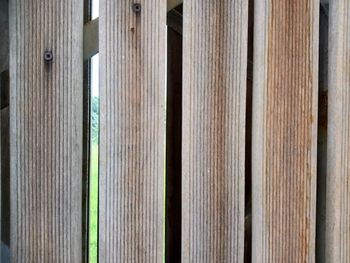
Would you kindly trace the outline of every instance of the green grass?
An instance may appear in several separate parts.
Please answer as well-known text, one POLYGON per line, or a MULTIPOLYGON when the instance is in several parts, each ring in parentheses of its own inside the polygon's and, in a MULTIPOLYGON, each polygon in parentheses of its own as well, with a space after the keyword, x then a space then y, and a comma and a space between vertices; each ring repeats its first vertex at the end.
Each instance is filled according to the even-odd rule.
POLYGON ((98 238, 98 143, 93 143, 91 147, 90 178, 90 196, 89 227, 89 263, 97 263, 98 238))

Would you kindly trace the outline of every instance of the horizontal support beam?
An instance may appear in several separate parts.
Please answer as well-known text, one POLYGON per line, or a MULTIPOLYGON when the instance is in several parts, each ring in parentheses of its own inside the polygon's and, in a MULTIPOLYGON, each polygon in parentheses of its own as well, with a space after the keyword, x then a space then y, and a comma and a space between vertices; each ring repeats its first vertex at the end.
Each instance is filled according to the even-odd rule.
MULTIPOLYGON (((97 18, 89 22, 84 25, 84 60, 87 60, 99 52, 98 42, 99 42, 98 36, 99 24, 99 19, 97 18)), ((182 3, 182 0, 168 0, 167 8, 167 12, 171 10, 182 3)))
POLYGON ((169 11, 174 8, 180 5, 183 1, 184 0, 168 0, 167 3, 167 10, 169 11))
POLYGON ((182 35, 182 25, 183 17, 181 13, 174 9, 175 10, 170 10, 167 15, 167 26, 174 30, 175 31, 179 34, 182 35))
POLYGON ((99 39, 98 35, 99 31, 99 19, 97 18, 91 21, 90 21, 84 25, 84 33, 83 42, 84 40, 83 47, 83 55, 84 61, 89 59, 93 56, 98 53, 99 47, 98 45, 99 39))

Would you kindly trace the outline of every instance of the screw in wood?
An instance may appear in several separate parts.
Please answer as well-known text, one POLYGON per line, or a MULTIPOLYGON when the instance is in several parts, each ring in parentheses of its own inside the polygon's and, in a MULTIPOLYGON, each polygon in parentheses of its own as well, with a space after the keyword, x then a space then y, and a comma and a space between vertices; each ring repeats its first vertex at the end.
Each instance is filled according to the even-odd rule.
POLYGON ((133 3, 132 8, 133 12, 136 13, 140 13, 141 11, 141 4, 139 3, 133 3))
POLYGON ((53 59, 53 55, 52 51, 45 51, 44 54, 44 60, 47 62, 51 62, 53 59))

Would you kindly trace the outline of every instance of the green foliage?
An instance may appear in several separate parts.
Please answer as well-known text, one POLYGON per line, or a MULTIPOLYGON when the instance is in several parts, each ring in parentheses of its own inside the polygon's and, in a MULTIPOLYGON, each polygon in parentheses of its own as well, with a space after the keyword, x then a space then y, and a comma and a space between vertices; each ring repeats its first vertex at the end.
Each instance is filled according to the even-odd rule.
POLYGON ((91 137, 92 143, 98 143, 99 129, 99 97, 95 96, 93 96, 91 100, 91 137))
POLYGON ((98 235, 98 145, 95 143, 93 143, 91 148, 90 179, 90 208, 89 231, 89 263, 93 263, 97 262, 98 235))
POLYGON ((91 145, 90 168, 90 204, 89 235, 89 262, 92 263, 98 262, 97 258, 98 242, 98 165, 99 155, 98 151, 99 135, 99 97, 95 96, 92 96, 91 101, 91 145))

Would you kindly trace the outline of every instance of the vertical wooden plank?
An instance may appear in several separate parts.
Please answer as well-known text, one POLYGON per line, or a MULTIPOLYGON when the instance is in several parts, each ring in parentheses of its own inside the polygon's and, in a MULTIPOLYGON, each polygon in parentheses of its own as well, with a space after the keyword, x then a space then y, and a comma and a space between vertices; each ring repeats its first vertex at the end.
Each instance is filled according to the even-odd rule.
POLYGON ((10 0, 10 74, 11 178, 11 262, 81 262, 81 198, 82 186, 81 182, 82 170, 82 93, 83 0, 41 0, 37 1, 17 0, 10 0), (44 61, 44 51, 53 51, 53 61, 44 61))
POLYGON ((253 192, 253 262, 315 262, 316 169, 318 68, 318 36, 319 0, 265 0, 255 2, 254 68, 253 107, 253 155, 252 160, 253 192))
POLYGON ((326 237, 326 262, 350 262, 350 228, 349 230, 350 202, 349 186, 350 180, 350 125, 350 52, 350 2, 347 0, 331 0, 330 5, 329 58, 329 83, 328 126, 328 146, 327 169, 327 194, 326 237))
POLYGON ((162 262, 164 257, 164 242, 165 142, 165 129, 166 49, 166 1, 160 0, 148 0, 134 1, 139 4, 139 9, 135 10, 133 1, 125 0, 116 1, 102 0, 100 4, 100 143, 99 234, 99 262, 162 262))
POLYGON ((182 225, 182 262, 243 262, 244 238, 244 184, 245 142, 245 117, 247 58, 248 2, 244 0, 193 0, 184 2, 184 21, 183 34, 184 38, 183 99, 183 149, 182 162, 183 166, 182 211, 183 220, 182 225))

